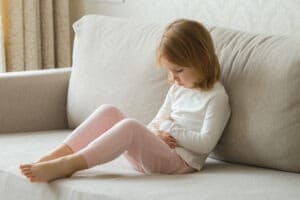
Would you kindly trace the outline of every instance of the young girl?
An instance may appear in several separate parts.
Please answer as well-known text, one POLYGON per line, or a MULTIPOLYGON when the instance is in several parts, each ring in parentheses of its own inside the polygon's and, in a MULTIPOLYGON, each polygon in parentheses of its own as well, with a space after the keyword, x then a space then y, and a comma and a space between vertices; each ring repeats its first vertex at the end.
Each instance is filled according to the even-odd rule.
POLYGON ((209 33, 203 25, 193 20, 179 19, 167 26, 157 49, 157 60, 160 65, 167 68, 169 72, 169 80, 172 84, 167 94, 165 101, 155 117, 146 127, 137 120, 128 118, 116 107, 109 105, 102 105, 97 109, 79 126, 70 134, 58 148, 35 163, 20 165, 20 170, 30 181, 39 182, 45 182, 69 176, 75 172, 108 162, 123 154, 135 169, 143 173, 152 173, 175 174, 195 172, 201 170, 208 155, 213 149, 217 143, 230 116, 229 100, 225 90, 220 81, 220 68, 211 37, 209 33))

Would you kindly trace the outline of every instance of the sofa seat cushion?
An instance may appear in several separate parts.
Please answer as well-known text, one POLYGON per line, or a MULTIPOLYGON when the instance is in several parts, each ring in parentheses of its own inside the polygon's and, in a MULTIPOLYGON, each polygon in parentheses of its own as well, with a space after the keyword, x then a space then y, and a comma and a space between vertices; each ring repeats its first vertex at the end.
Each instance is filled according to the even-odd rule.
POLYGON ((300 174, 286 172, 227 163, 209 158, 205 166, 203 171, 191 174, 177 175, 161 175, 157 174, 149 175, 145 175, 134 170, 123 156, 118 157, 117 159, 109 163, 86 170, 75 173, 71 178, 57 180, 50 183, 32 183, 20 174, 18 167, 19 163, 34 161, 58 145, 72 130, 57 130, 55 131, 33 132, 14 134, 0 134, 0 144, 1 148, 0 155, 0 199, 11 200, 19 199, 26 200, 38 200, 42 199, 53 200, 93 200, 91 199, 112 200, 118 199, 135 200, 147 199, 156 200, 174 200, 215 199, 230 200, 234 199, 239 200, 265 199, 280 200, 284 199, 295 200, 299 198, 300 194, 300 174))

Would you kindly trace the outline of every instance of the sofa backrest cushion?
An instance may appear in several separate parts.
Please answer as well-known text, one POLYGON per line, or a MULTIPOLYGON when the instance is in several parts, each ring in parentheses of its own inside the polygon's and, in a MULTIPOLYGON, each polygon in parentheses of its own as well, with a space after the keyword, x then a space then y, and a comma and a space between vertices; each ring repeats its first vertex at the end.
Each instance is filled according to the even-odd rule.
POLYGON ((222 67, 222 81, 229 95, 231 104, 232 113, 231 118, 225 129, 223 134, 211 157, 217 158, 223 160, 249 164, 283 170, 287 171, 300 172, 300 37, 288 36, 253 34, 222 28, 212 28, 211 33, 214 40, 218 57, 222 67))
MULTIPOLYGON (((218 27, 208 27, 214 40, 216 51, 220 61, 222 74, 222 82, 229 95, 232 112, 231 117, 220 140, 211 156, 217 159, 295 172, 300 172, 300 89, 300 47, 299 40, 289 36, 276 36, 252 34, 218 27)), ((124 19, 95 15, 90 15, 82 18, 74 24, 75 36, 73 55, 73 70, 71 76, 68 95, 67 111, 70 128, 75 128, 82 122, 99 106, 104 103, 113 104, 120 108, 129 117, 136 118, 145 124, 152 119, 161 105, 169 87, 166 81, 167 72, 155 66, 155 49, 166 24, 158 24, 129 19, 124 19)))
POLYGON ((111 104, 117 107, 128 117, 135 118, 146 124, 152 120, 164 99, 169 87, 167 80, 167 70, 158 67, 155 63, 155 53, 156 45, 162 33, 162 27, 152 24, 136 22, 132 23, 124 19, 113 18, 104 16, 88 15, 82 18, 73 25, 75 33, 73 52, 73 67, 69 86, 67 108, 67 115, 70 128, 75 128, 81 123, 98 107, 103 104, 111 104))

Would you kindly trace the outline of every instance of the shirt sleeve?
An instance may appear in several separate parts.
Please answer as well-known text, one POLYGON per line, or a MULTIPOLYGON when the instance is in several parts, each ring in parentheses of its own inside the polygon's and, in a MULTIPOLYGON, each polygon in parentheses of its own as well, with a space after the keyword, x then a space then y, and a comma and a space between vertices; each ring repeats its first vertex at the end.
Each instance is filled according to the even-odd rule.
POLYGON ((166 124, 162 125, 162 127, 169 127, 168 130, 164 130, 174 137, 177 141, 178 145, 197 153, 202 154, 207 154, 211 152, 217 143, 222 134, 223 131, 230 116, 230 108, 227 95, 225 97, 221 96, 215 96, 208 102, 207 109, 205 114, 202 128, 198 131, 192 130, 188 130, 184 128, 180 125, 175 122, 171 121, 165 122, 166 124))
POLYGON ((156 127, 158 123, 161 118, 166 116, 170 114, 171 112, 171 97, 174 86, 175 85, 171 86, 167 94, 163 104, 162 105, 159 110, 155 117, 152 120, 147 126, 153 133, 157 132, 157 128, 156 127))

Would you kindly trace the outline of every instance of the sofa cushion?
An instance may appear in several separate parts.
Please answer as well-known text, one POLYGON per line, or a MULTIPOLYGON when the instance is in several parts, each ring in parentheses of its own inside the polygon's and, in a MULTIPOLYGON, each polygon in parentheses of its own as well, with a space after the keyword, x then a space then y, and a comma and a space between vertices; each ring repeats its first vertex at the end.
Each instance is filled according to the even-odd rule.
POLYGON ((18 168, 19 163, 35 161, 42 155, 48 152, 59 144, 72 130, 58 130, 54 131, 31 132, 11 134, 0 134, 0 147, 1 145, 0 158, 0 200, 39 200, 43 199, 48 200, 93 200, 97 199, 106 200, 163 200, 179 200, 210 199, 214 200, 218 199, 227 200, 263 200, 267 199, 278 200, 286 199, 291 200, 295 200, 299 199, 300 193, 299 189, 300 185, 300 174, 288 173, 275 170, 232 164, 212 159, 208 159, 203 171, 191 174, 175 175, 158 175, 160 174, 146 175, 135 171, 129 164, 126 159, 122 156, 111 162, 75 173, 72 177, 58 180, 48 183, 32 183, 21 174, 18 168))
POLYGON ((300 172, 300 71, 300 38, 289 36, 277 36, 253 34, 222 28, 211 28, 211 33, 215 43, 216 49, 222 68, 222 81, 229 95, 231 104, 232 112, 231 118, 218 145, 216 147, 212 156, 219 159, 249 164, 294 172, 300 172))
MULTIPOLYGON (((277 169, 296 172, 300 172, 300 97, 299 93, 300 79, 300 49, 299 40, 286 36, 273 36, 252 34, 216 27, 209 27, 216 47, 217 54, 220 60, 222 73, 222 81, 229 95, 232 111, 231 117, 221 139, 212 156, 219 159, 277 169)), ((90 15, 82 18, 74 24, 75 38, 73 60, 73 70, 71 75, 67 108, 69 124, 71 128, 75 128, 85 119, 100 105, 104 103, 114 104, 122 110, 127 116, 139 119, 145 123, 150 121, 162 103, 168 88, 165 71, 154 66, 155 49, 166 24, 157 24, 146 22, 95 15, 90 15)))
POLYGON ((75 128, 85 119, 98 107, 102 104, 112 104, 121 109, 126 116, 138 119, 145 124, 151 120, 156 113, 168 90, 167 77, 167 71, 161 69, 155 65, 155 51, 162 27, 152 24, 137 22, 131 23, 124 19, 120 19, 102 16, 90 15, 83 17, 73 25, 75 36, 73 58, 73 69, 70 80, 70 85, 68 94, 67 113, 70 128, 75 128))

